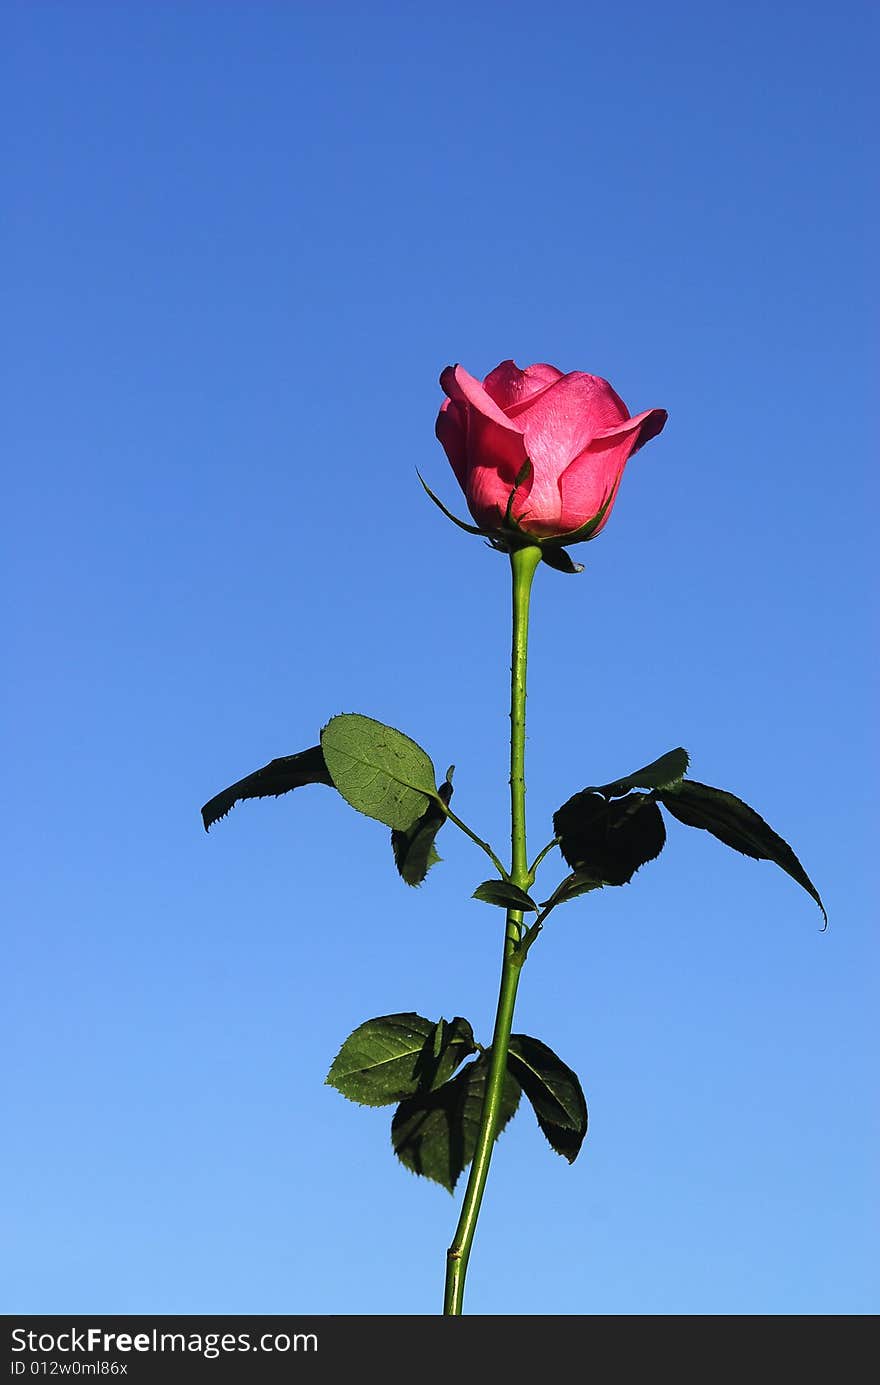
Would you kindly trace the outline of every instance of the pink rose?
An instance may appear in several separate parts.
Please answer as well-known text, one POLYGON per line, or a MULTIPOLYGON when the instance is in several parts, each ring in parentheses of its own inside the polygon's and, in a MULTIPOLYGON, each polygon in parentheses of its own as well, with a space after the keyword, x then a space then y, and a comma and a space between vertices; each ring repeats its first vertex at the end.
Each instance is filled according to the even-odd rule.
POLYGON ((482 530, 493 534, 507 526, 508 516, 524 532, 539 539, 591 538, 602 529, 610 513, 628 457, 663 429, 668 413, 654 408, 632 417, 607 380, 580 372, 565 374, 549 364, 535 364, 521 370, 510 360, 502 362, 481 383, 458 365, 446 367, 439 380, 447 396, 437 417, 436 432, 466 497, 470 512, 482 530))

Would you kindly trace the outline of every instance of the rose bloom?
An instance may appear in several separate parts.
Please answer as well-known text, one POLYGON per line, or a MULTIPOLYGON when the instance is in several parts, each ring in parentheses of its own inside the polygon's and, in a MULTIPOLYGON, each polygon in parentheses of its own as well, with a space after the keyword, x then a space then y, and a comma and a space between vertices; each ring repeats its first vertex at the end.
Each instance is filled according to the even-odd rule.
POLYGON ((516 488, 510 514, 520 529, 539 539, 565 537, 594 520, 606 506, 601 518, 586 538, 599 532, 609 516, 627 459, 664 428, 667 411, 655 408, 632 416, 606 379, 580 372, 564 373, 549 364, 534 364, 521 370, 510 360, 502 362, 481 383, 459 365, 446 367, 439 380, 447 396, 437 417, 436 432, 466 497, 471 514, 482 529, 491 532, 503 529, 512 492, 516 488))

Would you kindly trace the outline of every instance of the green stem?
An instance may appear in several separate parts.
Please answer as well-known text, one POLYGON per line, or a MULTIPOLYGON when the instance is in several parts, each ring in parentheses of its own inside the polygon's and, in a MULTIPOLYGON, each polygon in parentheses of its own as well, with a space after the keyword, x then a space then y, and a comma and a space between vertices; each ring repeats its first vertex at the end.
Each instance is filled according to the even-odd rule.
MULTIPOLYGON (((506 919, 500 990, 491 1050, 491 1060, 475 1152, 456 1233, 447 1255, 444 1315, 461 1315, 466 1273, 500 1117, 512 1022, 520 973, 525 954, 519 946, 522 929, 522 912, 510 909, 506 919)), ((527 889, 529 873, 526 840, 524 758, 525 743, 526 679, 530 594, 534 573, 541 559, 540 548, 529 546, 512 552, 513 620, 510 719, 511 882, 527 889)))
POLYGON ((448 819, 452 822, 489 856, 499 873, 502 879, 509 879, 508 874, 489 844, 479 838, 465 822, 449 809, 448 805, 444 805, 444 810, 448 819))

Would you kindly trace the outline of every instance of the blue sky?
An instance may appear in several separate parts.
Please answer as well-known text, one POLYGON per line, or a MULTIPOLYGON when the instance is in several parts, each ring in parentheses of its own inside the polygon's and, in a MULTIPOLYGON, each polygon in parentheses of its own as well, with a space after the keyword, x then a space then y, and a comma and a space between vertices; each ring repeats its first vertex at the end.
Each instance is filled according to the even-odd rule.
POLYGON ((538 848, 562 799, 685 744, 695 777, 745 797, 791 842, 825 898, 831 924, 785 875, 672 823, 666 851, 630 883, 559 910, 527 963, 514 1027, 544 1039, 582 1076, 592 1127, 572 1169, 548 1150, 525 1109, 499 1142, 470 1271, 467 1310, 487 1314, 844 1314, 876 1312, 876 917, 868 877, 876 852, 869 623, 874 515, 869 246, 877 220, 865 155, 875 27, 866 3, 753 5, 408 5, 7 3, 2 84, 5 177, 7 740, 4 1210, 6 1312, 411 1313, 439 1312, 444 1258, 459 1202, 400 1168, 389 1151, 389 1111, 359 1110, 322 1083, 340 1041, 365 1017, 400 1010, 467 1017, 489 1042, 500 958, 500 914, 468 898, 487 870, 470 842, 444 828, 441 864, 417 892, 396 878, 385 833, 324 787, 238 808, 206 838, 197 809, 212 793, 271 758, 310 746, 331 714, 357 710, 404 729, 456 773, 456 810, 498 845, 506 840, 507 566, 501 557, 450 527, 419 491, 415 468, 461 513, 464 503, 433 432, 440 369, 455 360, 480 377, 508 356, 606 376, 633 411, 667 407, 667 430, 632 461, 605 532, 580 550, 582 577, 539 571, 534 601, 528 758, 530 837, 538 848))

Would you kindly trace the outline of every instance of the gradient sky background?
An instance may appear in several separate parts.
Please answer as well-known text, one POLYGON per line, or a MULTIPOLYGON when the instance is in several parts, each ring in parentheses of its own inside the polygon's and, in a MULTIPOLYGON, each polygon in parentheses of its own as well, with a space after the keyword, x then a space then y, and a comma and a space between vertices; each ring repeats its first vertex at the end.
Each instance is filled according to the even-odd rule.
POLYGON ((633 411, 664 405, 669 426, 630 464, 614 514, 577 579, 540 569, 535 596, 529 711, 530 846, 542 846, 560 801, 684 743, 696 778, 739 792, 790 841, 825 897, 832 924, 785 874, 670 822, 667 851, 629 884, 560 909, 527 964, 515 1028, 541 1037, 581 1074, 592 1128, 573 1168, 551 1153, 525 1108, 499 1143, 472 1264, 466 1309, 483 1314, 839 1314, 876 1312, 876 920, 867 878, 877 858, 868 630, 876 507, 869 248, 877 234, 866 152, 876 45, 868 4, 470 5, 273 3, 3 4, 6 542, 7 639, 5 1093, 3 1310, 13 1312, 434 1314, 459 1200, 403 1171, 389 1151, 389 1111, 357 1109, 322 1083, 342 1038, 364 1018, 396 1010, 467 1016, 488 1043, 500 966, 501 914, 467 898, 488 864, 452 827, 439 838, 444 862, 416 892, 396 877, 385 832, 324 787, 241 807, 205 837, 197 810, 214 792, 273 757, 310 746, 330 714, 355 709, 404 729, 456 773, 456 810, 503 849, 506 833, 508 574, 503 558, 449 526, 419 490, 416 467, 460 514, 465 505, 433 432, 442 366, 458 360, 480 377, 506 356, 606 375, 633 411))

